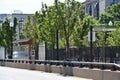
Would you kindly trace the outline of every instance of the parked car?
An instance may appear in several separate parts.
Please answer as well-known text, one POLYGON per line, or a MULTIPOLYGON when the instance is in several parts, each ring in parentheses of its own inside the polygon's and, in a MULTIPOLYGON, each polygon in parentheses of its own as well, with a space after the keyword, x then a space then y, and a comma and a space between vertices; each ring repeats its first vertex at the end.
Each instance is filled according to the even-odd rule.
POLYGON ((14 51, 13 54, 13 59, 28 59, 28 55, 27 52, 23 51, 14 51))

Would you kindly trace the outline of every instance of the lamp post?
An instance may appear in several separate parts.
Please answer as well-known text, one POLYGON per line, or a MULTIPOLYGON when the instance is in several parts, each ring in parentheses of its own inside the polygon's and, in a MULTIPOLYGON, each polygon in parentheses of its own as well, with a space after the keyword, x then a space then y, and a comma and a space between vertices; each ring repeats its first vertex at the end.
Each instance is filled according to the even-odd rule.
POLYGON ((10 36, 11 34, 10 39, 10 59, 12 59, 13 55, 13 45, 12 40, 13 42, 12 33, 13 22, 10 22, 10 29, 11 33, 10 36))

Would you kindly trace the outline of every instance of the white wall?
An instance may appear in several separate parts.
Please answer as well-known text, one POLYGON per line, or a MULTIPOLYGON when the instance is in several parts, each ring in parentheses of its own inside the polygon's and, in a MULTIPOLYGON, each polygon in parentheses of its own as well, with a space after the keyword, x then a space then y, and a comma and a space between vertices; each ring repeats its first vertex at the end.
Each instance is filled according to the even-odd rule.
POLYGON ((5 59, 5 50, 2 46, 0 49, 0 59, 5 59))
POLYGON ((38 60, 45 60, 45 43, 43 42, 39 44, 39 49, 38 56, 38 60))
POLYGON ((100 0, 99 3, 99 7, 100 11, 99 9, 99 14, 104 13, 105 13, 106 3, 105 5, 105 0, 100 0))

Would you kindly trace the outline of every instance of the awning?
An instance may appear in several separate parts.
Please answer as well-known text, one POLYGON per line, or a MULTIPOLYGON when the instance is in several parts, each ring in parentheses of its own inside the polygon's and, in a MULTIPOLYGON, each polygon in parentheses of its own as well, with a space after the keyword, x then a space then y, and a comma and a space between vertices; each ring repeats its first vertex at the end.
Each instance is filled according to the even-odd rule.
POLYGON ((13 41, 13 44, 24 45, 28 44, 32 44, 33 39, 19 39, 21 40, 17 40, 13 41))

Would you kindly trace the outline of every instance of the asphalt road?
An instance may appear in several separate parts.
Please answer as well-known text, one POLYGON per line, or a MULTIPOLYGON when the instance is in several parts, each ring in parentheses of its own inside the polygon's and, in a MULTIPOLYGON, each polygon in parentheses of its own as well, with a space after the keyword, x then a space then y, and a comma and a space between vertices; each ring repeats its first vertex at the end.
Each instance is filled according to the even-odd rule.
POLYGON ((90 80, 92 79, 87 79, 76 77, 64 76, 57 74, 53 73, 49 73, 38 71, 30 70, 20 69, 12 68, 4 67, 0 67, 0 80, 90 80))

